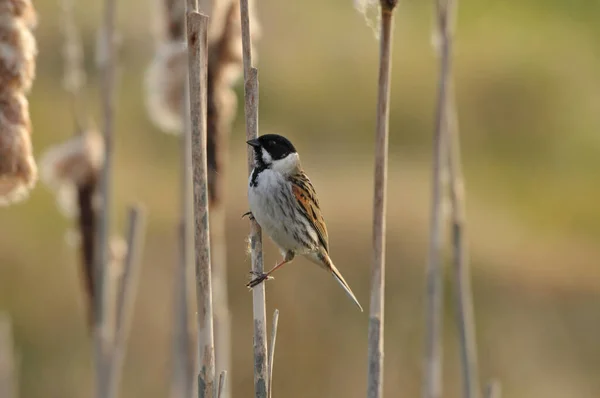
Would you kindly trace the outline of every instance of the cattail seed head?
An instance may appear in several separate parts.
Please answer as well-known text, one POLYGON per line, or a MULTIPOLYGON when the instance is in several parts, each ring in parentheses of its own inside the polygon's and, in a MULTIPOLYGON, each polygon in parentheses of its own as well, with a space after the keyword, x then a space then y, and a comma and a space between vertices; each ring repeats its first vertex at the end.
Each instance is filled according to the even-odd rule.
POLYGON ((369 28, 371 28, 374 34, 376 39, 379 39, 379 31, 381 22, 380 7, 380 0, 353 0, 354 6, 357 11, 364 17, 365 22, 369 28))
POLYGON ((35 184, 37 180, 37 168, 32 155, 32 151, 31 142, 28 129, 23 125, 7 123, 3 120, 0 120, 0 206, 4 206, 21 201, 26 198, 29 191, 35 184))
POLYGON ((40 162, 41 180, 55 192, 58 205, 65 216, 72 217, 77 215, 77 188, 86 184, 94 183, 103 164, 103 141, 101 135, 94 130, 89 130, 49 149, 43 155, 40 162))
POLYGON ((19 90, 24 92, 28 92, 32 85, 35 74, 35 62, 37 54, 37 47, 35 39, 32 33, 27 27, 23 20, 7 15, 0 14, 0 86, 3 90, 19 90))
POLYGON ((31 131, 31 126, 28 102, 24 94, 18 91, 0 91, 0 126, 15 125, 23 126, 27 131, 31 131))
POLYGON ((154 58, 147 71, 145 80, 146 96, 146 105, 149 116, 154 124, 166 133, 180 133, 182 126, 182 113, 184 109, 184 89, 187 82, 187 54, 185 42, 169 42, 161 45, 157 50, 154 58))
POLYGON ((42 181, 52 187, 66 183, 70 183, 77 186, 85 183, 91 178, 96 176, 103 163, 103 140, 99 133, 93 130, 89 130, 81 134, 76 136, 61 144, 55 146, 46 151, 42 157, 40 163, 42 181))
POLYGON ((18 18, 22 19, 28 28, 32 29, 36 27, 38 22, 38 17, 31 0, 0 0, 0 15, 4 15, 11 16, 14 18, 18 18))

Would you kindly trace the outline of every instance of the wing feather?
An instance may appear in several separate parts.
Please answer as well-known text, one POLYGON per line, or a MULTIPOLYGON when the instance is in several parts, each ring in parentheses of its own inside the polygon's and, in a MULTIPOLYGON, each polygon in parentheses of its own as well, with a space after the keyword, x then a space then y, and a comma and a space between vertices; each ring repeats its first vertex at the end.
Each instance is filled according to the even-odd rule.
POLYGON ((292 191, 295 197, 301 213, 307 220, 317 233, 320 242, 327 253, 329 249, 328 244, 328 234, 325 222, 323 218, 315 190, 307 175, 302 170, 291 178, 292 184, 292 191))

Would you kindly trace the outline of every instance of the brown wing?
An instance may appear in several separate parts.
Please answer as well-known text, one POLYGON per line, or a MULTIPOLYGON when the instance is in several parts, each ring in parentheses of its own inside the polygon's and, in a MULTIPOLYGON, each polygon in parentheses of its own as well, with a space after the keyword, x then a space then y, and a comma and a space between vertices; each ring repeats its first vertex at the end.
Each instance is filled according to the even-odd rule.
POLYGON ((292 190, 298 204, 301 212, 318 234, 319 240, 326 252, 328 252, 328 235, 326 225, 320 209, 315 189, 309 179, 303 171, 300 171, 299 173, 291 177, 292 183, 292 190))

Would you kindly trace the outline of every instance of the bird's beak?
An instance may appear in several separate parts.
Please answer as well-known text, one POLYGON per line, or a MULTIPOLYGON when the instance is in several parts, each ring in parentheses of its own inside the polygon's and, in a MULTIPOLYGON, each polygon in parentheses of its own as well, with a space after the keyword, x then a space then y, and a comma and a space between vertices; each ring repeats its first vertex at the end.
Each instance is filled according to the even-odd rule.
POLYGON ((259 148, 261 145, 258 139, 255 139, 247 141, 247 144, 255 148, 259 148))

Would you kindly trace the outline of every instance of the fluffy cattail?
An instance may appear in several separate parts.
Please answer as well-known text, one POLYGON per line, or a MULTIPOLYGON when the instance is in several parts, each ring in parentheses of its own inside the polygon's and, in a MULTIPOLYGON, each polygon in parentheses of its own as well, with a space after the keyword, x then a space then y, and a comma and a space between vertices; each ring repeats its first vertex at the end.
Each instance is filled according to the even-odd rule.
POLYGON ((379 39, 379 32, 381 21, 381 16, 379 11, 380 7, 380 0, 353 0, 355 9, 364 17, 365 22, 369 28, 371 28, 377 40, 379 39))
POLYGON ((15 17, 9 14, 0 15, 0 85, 3 91, 10 90, 16 90, 26 92, 30 90, 35 74, 35 61, 37 54, 37 47, 35 39, 24 20, 15 17))
POLYGON ((154 58, 146 73, 146 105, 150 119, 156 126, 165 132, 172 133, 180 133, 182 126, 182 113, 184 109, 184 88, 187 81, 187 56, 186 45, 182 42, 173 41, 163 43, 158 47, 154 58))
POLYGON ((21 201, 25 199, 37 180, 37 167, 32 155, 31 132, 31 125, 27 100, 25 95, 31 88, 35 75, 35 62, 37 54, 37 48, 34 36, 30 30, 37 24, 37 17, 30 0, 0 0, 0 205, 7 205, 21 201))
POLYGON ((21 19, 26 25, 30 29, 34 29, 37 25, 38 19, 37 14, 34 8, 31 0, 0 0, 0 15, 9 15, 15 18, 21 19))
POLYGON ((46 151, 41 160, 41 175, 42 181, 55 192, 59 209, 68 217, 78 217, 78 229, 75 242, 80 248, 81 256, 82 276, 84 280, 84 285, 88 300, 90 325, 93 320, 94 274, 93 262, 94 258, 94 242, 97 214, 97 201, 96 188, 98 180, 98 176, 104 162, 103 140, 99 133, 90 129, 46 151))
MULTIPOLYGON (((162 131, 170 133, 179 133, 182 128, 182 113, 184 109, 184 89, 187 82, 187 55, 184 26, 185 8, 183 2, 171 0, 165 0, 160 15, 164 17, 158 30, 158 40, 155 55, 146 73, 145 84, 147 113, 152 122, 162 131)), ((211 18, 208 35, 209 47, 209 85, 213 84, 217 104, 225 116, 219 120, 229 124, 235 112, 237 100, 231 86, 240 79, 242 68, 242 54, 239 4, 237 0, 216 1, 212 0, 202 0, 200 6, 201 10, 208 10, 211 18)), ((260 36, 260 26, 256 21, 254 1, 250 1, 249 7, 252 12, 253 42, 260 36)))
POLYGON ((31 140, 27 129, 24 125, 7 124, 3 119, 0 123, 0 205, 4 206, 13 203, 18 202, 26 198, 30 189, 34 186, 37 179, 37 170, 35 162, 32 156, 31 140))
POLYGON ((77 196, 78 189, 90 184, 95 184, 103 162, 103 141, 101 135, 94 130, 88 130, 79 135, 75 136, 67 141, 51 148, 44 153, 40 161, 41 179, 47 185, 56 193, 59 207, 67 217, 74 217, 78 215, 77 196))

